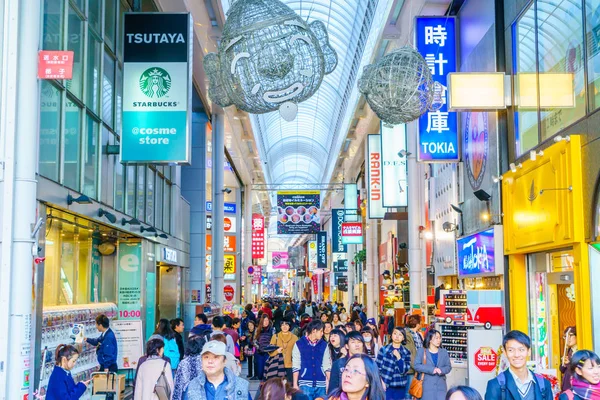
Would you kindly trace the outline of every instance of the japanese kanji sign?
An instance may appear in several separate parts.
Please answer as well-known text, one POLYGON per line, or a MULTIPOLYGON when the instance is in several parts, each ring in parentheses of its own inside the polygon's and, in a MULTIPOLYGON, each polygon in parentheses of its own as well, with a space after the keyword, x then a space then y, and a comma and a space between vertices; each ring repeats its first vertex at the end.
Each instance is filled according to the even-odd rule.
POLYGON ((260 214, 252 214, 252 244, 251 242, 252 249, 252 258, 264 258, 265 254, 264 235, 265 230, 264 225, 264 216, 260 214))
POLYGON ((38 52, 38 79, 65 79, 69 80, 72 79, 74 52, 72 51, 42 51, 44 50, 38 52))
POLYGON ((235 274, 236 272, 236 255, 226 254, 224 256, 224 274, 235 274))
MULTIPOLYGON (((236 236, 232 235, 224 235, 223 246, 224 244, 224 251, 227 252, 236 252, 236 236)), ((210 252, 212 251, 212 235, 208 234, 206 236, 206 250, 210 252)))
POLYGON ((363 244, 363 231, 361 222, 346 222, 342 224, 342 239, 345 244, 363 244))
POLYGON ((416 17, 416 48, 425 60, 435 81, 440 84, 441 90, 442 107, 436 111, 428 111, 419 118, 418 160, 426 162, 440 162, 459 161, 458 134, 457 113, 448 111, 447 98, 448 94, 447 87, 447 74, 456 71, 456 42, 455 17, 416 17))

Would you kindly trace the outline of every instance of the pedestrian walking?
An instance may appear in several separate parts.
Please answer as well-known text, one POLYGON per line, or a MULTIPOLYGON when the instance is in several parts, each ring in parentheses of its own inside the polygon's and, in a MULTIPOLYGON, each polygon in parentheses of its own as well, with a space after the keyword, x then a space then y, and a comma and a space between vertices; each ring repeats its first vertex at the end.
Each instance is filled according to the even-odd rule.
POLYGON ((174 387, 171 400, 181 400, 184 392, 191 381, 199 375, 202 369, 201 352, 206 342, 205 338, 202 336, 191 336, 188 340, 184 359, 179 364, 174 379, 174 387))
POLYGON ((336 390, 340 388, 341 383, 342 371, 349 359, 351 357, 358 354, 366 354, 366 351, 364 339, 359 332, 352 331, 348 333, 345 339, 346 341, 345 349, 346 355, 333 362, 327 392, 329 396, 336 390))
POLYGON ((171 329, 173 330, 178 348, 180 356, 180 360, 184 359, 185 351, 183 338, 184 326, 184 321, 180 318, 175 318, 170 321, 171 325, 171 329))
POLYGON ((164 342, 164 355, 170 359, 171 369, 176 370, 180 360, 180 356, 178 347, 175 339, 175 335, 172 329, 171 329, 169 320, 165 319, 160 319, 157 325, 154 333, 149 339, 157 338, 161 338, 164 342))
POLYGON ((268 315, 264 313, 261 318, 255 334, 255 342, 257 350, 255 355, 256 359, 256 367, 257 365, 256 375, 261 382, 264 378, 264 373, 266 362, 269 356, 267 349, 270 344, 274 331, 272 322, 268 315))
POLYGON ((292 355, 294 347, 298 339, 295 335, 291 333, 291 326, 290 322, 286 320, 281 320, 280 327, 281 331, 277 334, 273 336, 270 343, 278 347, 279 349, 269 355, 274 356, 277 354, 283 354, 284 364, 286 372, 286 377, 288 382, 293 382, 293 373, 292 369, 293 365, 292 360, 292 355))
POLYGON ((571 386, 571 380, 573 376, 570 368, 569 368, 571 359, 574 353, 578 351, 577 344, 577 335, 575 326, 570 326, 565 329, 563 336, 565 343, 566 354, 564 354, 561 365, 560 370, 563 375, 562 379, 561 390, 564 391, 568 390, 571 386))
POLYGON ((499 399, 508 400, 553 400, 553 395, 550 382, 541 376, 530 371, 527 367, 527 361, 531 354, 531 340, 525 333, 514 330, 507 333, 503 339, 503 344, 504 352, 509 363, 509 368, 488 382, 485 395, 485 400, 495 400, 499 399))
MULTIPOLYGON (((410 388, 412 380, 413 380, 415 375, 414 366, 418 350, 423 347, 423 339, 420 332, 421 326, 421 315, 411 315, 407 317, 406 327, 409 329, 406 329, 406 348, 411 352, 411 367, 407 374, 407 388, 410 388)), ((412 400, 412 396, 407 391, 405 400, 412 400)), ((389 330, 393 331, 393 327, 389 330)), ((393 321, 393 318, 389 319, 393 321)))
POLYGON ((136 377, 134 400, 158 400, 159 398, 156 393, 155 387, 159 378, 163 373, 168 389, 167 393, 172 393, 174 385, 172 371, 170 363, 162 358, 165 348, 165 342, 159 338, 148 340, 146 347, 146 360, 138 369, 136 377))
POLYGON ((411 358, 410 351, 403 346, 406 344, 406 333, 402 327, 395 327, 392 333, 392 343, 384 346, 378 354, 376 360, 384 383, 386 388, 386 400, 393 400, 404 399, 406 395, 408 378, 407 373, 410 368, 411 362, 411 358))
POLYGON ((371 328, 366 327, 361 330, 361 333, 365 341, 366 350, 366 354, 375 359, 379 351, 379 347, 377 343, 375 335, 371 328))
POLYGON ((282 378, 271 378, 264 383, 256 400, 306 400, 309 398, 299 390, 292 387, 289 382, 282 378))
POLYGON ((440 332, 434 329, 428 331, 424 344, 424 347, 418 350, 414 364, 415 373, 424 373, 423 390, 422 400, 438 400, 444 398, 447 392, 446 375, 450 373, 452 369, 449 356, 447 351, 441 347, 442 338, 440 332))
POLYGON ((75 383, 70 371, 74 368, 79 357, 79 352, 74 346, 61 344, 57 347, 55 356, 56 364, 50 376, 46 393, 45 400, 75 400, 80 399, 85 392, 91 380, 75 383))
POLYGON ((326 392, 332 366, 330 353, 326 342, 322 339, 323 335, 323 323, 317 319, 308 324, 306 328, 305 335, 297 341, 294 347, 292 359, 293 363, 293 386, 299 389, 308 396, 309 400, 314 400, 320 397, 325 397, 326 392))
POLYGON ((224 317, 220 316, 215 316, 212 320, 212 327, 211 340, 213 340, 214 336, 218 334, 222 334, 225 335, 227 344, 227 351, 233 355, 235 355, 235 346, 233 338, 224 331, 226 326, 224 317))
POLYGON ((329 396, 329 400, 363 399, 366 400, 385 400, 384 389, 382 385, 380 376, 375 361, 365 354, 359 354, 351 357, 343 369, 341 387, 336 390, 329 396))
POLYGON ((569 366, 572 378, 570 388, 565 391, 560 395, 559 400, 595 400, 600 399, 600 357, 593 352, 586 350, 576 351, 572 356, 569 366))
POLYGON ((116 338, 113 331, 110 328, 110 320, 106 315, 102 314, 96 317, 96 328, 102 334, 97 338, 85 338, 85 341, 91 345, 97 347, 96 352, 98 362, 100 366, 99 371, 108 371, 116 373, 118 371, 117 360, 118 351, 116 338))
POLYGON ((345 355, 347 351, 345 347, 346 343, 346 335, 341 329, 335 329, 331 331, 329 338, 329 342, 328 346, 331 354, 332 363, 339 359, 345 355))
POLYGON ((249 320, 247 324, 247 328, 242 334, 240 338, 240 342, 248 367, 248 373, 247 378, 251 380, 255 380, 259 378, 255 377, 256 365, 255 355, 256 349, 254 335, 255 337, 255 323, 253 320, 249 320))

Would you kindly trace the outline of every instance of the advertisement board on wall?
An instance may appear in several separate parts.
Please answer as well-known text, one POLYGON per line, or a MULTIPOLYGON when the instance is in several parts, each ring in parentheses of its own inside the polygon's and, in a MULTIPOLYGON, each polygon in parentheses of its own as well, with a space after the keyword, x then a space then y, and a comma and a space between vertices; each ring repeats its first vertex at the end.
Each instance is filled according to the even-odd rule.
POLYGON ((327 231, 322 231, 317 234, 317 267, 320 269, 327 269, 328 265, 327 262, 327 231))
POLYGON ((382 176, 381 153, 381 139, 379 135, 375 134, 368 134, 367 151, 367 180, 368 202, 368 217, 371 219, 380 219, 384 218, 386 210, 383 206, 382 195, 382 176))
POLYGON ((419 118, 418 141, 418 161, 433 162, 455 162, 459 160, 457 113, 448 111, 447 98, 448 94, 447 85, 447 75, 451 72, 456 72, 456 40, 455 17, 417 17, 415 24, 416 47, 425 60, 435 81, 441 85, 441 92, 442 107, 436 111, 427 111, 419 118))
POLYGON ((277 234, 314 234, 320 232, 320 191, 278 191, 277 196, 278 215, 277 230, 277 234))
POLYGON ((407 171, 406 142, 406 125, 403 124, 392 126, 387 125, 382 122, 380 126, 381 152, 382 184, 382 207, 404 207, 408 205, 407 171))
POLYGON ((289 269, 288 258, 288 252, 275 251, 273 252, 272 253, 272 267, 275 269, 289 269))
POLYGON ((142 243, 132 243, 120 242, 118 246, 118 299, 119 319, 140 319, 141 315, 141 279, 142 273, 141 269, 142 251, 142 243))
POLYGON ((309 271, 313 271, 318 268, 317 244, 317 243, 318 242, 313 240, 308 242, 308 263, 309 271))
POLYGON ((501 225, 495 225, 490 229, 457 239, 458 271, 458 276, 464 278, 469 278, 498 275, 504 274, 503 232, 501 225))
POLYGON ((224 217, 224 232, 229 233, 236 233, 237 229, 236 217, 231 216, 228 216, 224 217))
POLYGON ((346 253, 348 250, 347 245, 343 244, 341 232, 341 226, 345 219, 345 209, 332 209, 332 253, 346 253))
MULTIPOLYGON (((237 206, 236 203, 224 203, 224 213, 227 213, 236 214, 237 210, 237 206)), ((212 212, 213 210, 213 205, 212 201, 206 201, 206 211, 208 212, 212 212)))
POLYGON ((190 163, 191 89, 191 71, 193 26, 190 13, 125 13, 123 35, 123 83, 123 101, 121 147, 121 163, 190 163))
POLYGON ((335 273, 346 273, 348 270, 348 260, 346 259, 342 259, 335 261, 333 264, 333 268, 335 273))

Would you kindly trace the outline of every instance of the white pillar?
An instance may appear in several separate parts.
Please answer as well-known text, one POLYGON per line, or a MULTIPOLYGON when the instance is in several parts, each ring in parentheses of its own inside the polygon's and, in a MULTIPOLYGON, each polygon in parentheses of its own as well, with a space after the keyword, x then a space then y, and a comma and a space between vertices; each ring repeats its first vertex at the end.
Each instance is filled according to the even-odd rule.
POLYGON ((422 255, 424 248, 419 227, 424 225, 424 205, 423 184, 424 178, 421 166, 417 161, 417 123, 411 123, 407 125, 407 145, 408 151, 412 154, 407 157, 408 181, 408 243, 408 255, 410 283, 410 296, 411 312, 414 307, 422 308, 422 302, 426 299, 423 288, 424 276, 423 272, 425 268, 422 255))
POLYGON ((379 286, 378 277, 379 273, 377 251, 377 234, 378 224, 376 219, 367 219, 366 243, 366 270, 367 292, 367 316, 370 318, 377 318, 379 311, 379 286))
POLYGON ((2 48, 0 114, 0 158, 3 162, 0 172, 0 223, 1 227, 0 242, 0 327, 0 383, 0 399, 23 399, 33 387, 33 382, 29 388, 24 388, 24 376, 30 376, 32 322, 32 290, 33 262, 32 247, 37 245, 32 236, 32 229, 36 221, 37 165, 39 118, 39 83, 37 79, 37 53, 39 49, 41 2, 32 0, 2 2, 5 10, 2 48))
POLYGON ((213 210, 212 219, 212 245, 211 292, 212 301, 222 306, 224 297, 224 191, 224 119, 223 110, 219 107, 213 104, 213 110, 212 121, 213 125, 212 142, 212 157, 213 161, 212 166, 213 210))
POLYGON ((244 233, 244 250, 242 268, 242 275, 245 286, 244 289, 244 296, 246 303, 249 303, 252 297, 252 276, 248 274, 248 267, 253 265, 252 256, 252 191, 250 185, 246 185, 244 192, 244 224, 245 228, 244 233))

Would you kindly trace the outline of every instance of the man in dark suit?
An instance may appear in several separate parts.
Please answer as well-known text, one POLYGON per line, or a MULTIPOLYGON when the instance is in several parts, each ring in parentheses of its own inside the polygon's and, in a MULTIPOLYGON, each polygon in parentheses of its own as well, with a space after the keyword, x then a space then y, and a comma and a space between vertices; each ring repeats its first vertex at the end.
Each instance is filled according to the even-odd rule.
POLYGON ((550 382, 539 375, 533 373, 527 367, 527 361, 531 354, 531 340, 527 335, 519 331, 513 330, 505 335, 503 339, 503 347, 510 366, 507 370, 503 372, 497 377, 489 381, 486 389, 485 400, 552 400, 553 396, 550 382))
POLYGON ((116 338, 114 332, 109 327, 111 321, 103 314, 96 317, 96 324, 97 330, 102 333, 97 339, 87 338, 85 339, 90 345, 98 347, 96 351, 98 362, 100 366, 100 371, 108 371, 116 373, 118 371, 117 360, 117 355, 118 351, 116 338))

